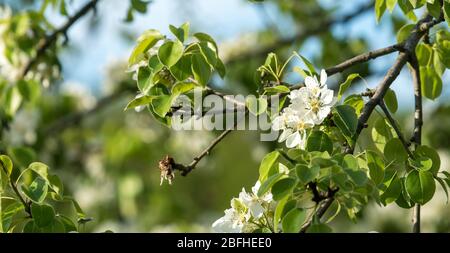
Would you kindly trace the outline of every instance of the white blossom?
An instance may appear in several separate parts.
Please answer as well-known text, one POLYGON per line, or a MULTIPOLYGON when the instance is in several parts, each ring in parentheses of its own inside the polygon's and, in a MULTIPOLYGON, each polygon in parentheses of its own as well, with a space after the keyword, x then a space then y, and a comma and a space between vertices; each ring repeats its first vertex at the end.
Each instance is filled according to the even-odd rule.
POLYGON ((315 75, 314 77, 309 76, 305 78, 305 87, 303 87, 298 90, 293 90, 288 96, 291 102, 291 103, 288 107, 284 108, 281 114, 274 118, 272 122, 272 129, 276 131, 282 130, 282 132, 279 138, 279 142, 283 142, 286 141, 286 146, 289 148, 299 147, 304 149, 306 142, 308 131, 316 125, 320 125, 329 114, 333 105, 336 102, 333 96, 334 92, 326 86, 327 76, 325 70, 321 70, 320 82, 315 75))
POLYGON ((252 216, 258 219, 262 217, 264 213, 265 209, 263 205, 268 204, 273 201, 271 193, 267 193, 260 197, 256 196, 261 184, 258 180, 257 183, 252 188, 252 193, 247 193, 244 188, 242 190, 240 194, 239 193, 239 198, 245 206, 247 206, 250 212, 251 216, 252 216))
POLYGON ((235 198, 231 200, 231 204, 232 208, 227 209, 224 211, 225 215, 217 220, 212 224, 212 227, 215 232, 224 233, 239 233, 243 232, 245 225, 250 218, 250 214, 247 207, 238 199, 235 198))
POLYGON ((252 192, 248 193, 244 188, 240 193, 238 198, 233 198, 231 201, 231 208, 224 210, 225 215, 214 222, 212 226, 213 231, 225 233, 234 233, 251 232, 258 228, 259 224, 268 224, 267 220, 263 221, 266 217, 263 215, 275 207, 271 192, 266 193, 262 196, 258 197, 257 193, 261 185, 259 181, 252 188, 252 192))

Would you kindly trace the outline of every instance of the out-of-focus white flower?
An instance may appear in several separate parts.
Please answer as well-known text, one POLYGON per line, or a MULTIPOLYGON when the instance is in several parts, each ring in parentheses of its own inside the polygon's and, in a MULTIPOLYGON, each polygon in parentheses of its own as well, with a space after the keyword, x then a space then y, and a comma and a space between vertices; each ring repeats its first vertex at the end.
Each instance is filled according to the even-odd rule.
POLYGON ((5 142, 12 146, 19 146, 24 144, 31 145, 35 143, 36 139, 36 130, 40 117, 38 111, 34 110, 19 110, 13 120, 9 126, 9 129, 4 132, 5 137, 5 142))
POLYGON ((70 81, 65 83, 62 86, 62 93, 75 97, 77 99, 79 108, 84 110, 89 109, 95 106, 97 100, 87 88, 86 90, 86 86, 80 83, 70 81))

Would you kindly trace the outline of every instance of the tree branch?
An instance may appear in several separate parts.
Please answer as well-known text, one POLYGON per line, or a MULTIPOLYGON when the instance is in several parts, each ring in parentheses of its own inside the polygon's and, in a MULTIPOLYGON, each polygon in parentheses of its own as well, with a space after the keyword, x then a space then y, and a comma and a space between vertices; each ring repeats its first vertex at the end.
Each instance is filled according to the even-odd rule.
POLYGON ((56 30, 51 34, 40 41, 37 47, 36 55, 28 61, 23 70, 21 76, 24 77, 39 60, 41 56, 43 56, 46 50, 55 43, 60 35, 65 35, 70 27, 82 17, 90 11, 90 10, 95 8, 98 0, 91 0, 79 10, 71 17, 67 21, 66 23, 56 30))
MULTIPOLYGON (((415 104, 414 125, 413 136, 411 139, 415 144, 415 148, 421 145, 422 129, 423 121, 422 98, 422 94, 420 73, 420 69, 417 58, 415 54, 413 54, 410 61, 411 68, 410 69, 413 81, 415 104)), ((420 223, 421 217, 421 206, 417 203, 414 208, 412 221, 413 225, 413 230, 412 228, 413 233, 421 233, 421 227, 420 223)))
MULTIPOLYGON (((414 59, 415 49, 419 41, 428 30, 435 25, 443 21, 442 14, 440 19, 434 19, 429 14, 426 17, 420 20, 404 43, 404 51, 400 52, 394 64, 390 69, 382 81, 378 86, 374 94, 365 105, 361 114, 358 120, 358 124, 356 132, 353 138, 356 141, 374 109, 382 100, 387 90, 396 78, 407 61, 414 59)), ((320 219, 333 202, 334 198, 327 198, 316 212, 317 217, 320 219)), ((416 212, 415 217, 419 217, 415 224, 418 223, 420 228, 420 206, 416 207, 416 212)), ((344 153, 353 154, 354 150, 354 147, 347 147, 344 153)), ((416 114, 421 115, 421 107, 416 104, 416 114), (420 112, 417 112, 417 108, 420 108, 420 112)), ((312 219, 303 225, 307 227, 312 223, 312 219)), ((416 91, 417 89, 417 84, 420 88, 420 83, 416 81, 416 91)), ((417 123, 421 121, 416 118, 417 123)), ((302 232, 307 230, 302 228, 302 232)), ((418 100, 416 97, 416 103, 418 100)))
POLYGON ((279 39, 269 45, 263 47, 250 52, 239 55, 229 59, 226 63, 229 64, 234 64, 241 61, 253 58, 261 57, 273 51, 278 48, 290 45, 301 39, 314 35, 319 34, 327 30, 334 25, 340 24, 344 24, 348 22, 373 8, 373 1, 369 1, 368 3, 360 7, 353 12, 338 18, 334 18, 322 21, 318 25, 313 27, 309 27, 303 31, 296 34, 288 38, 283 39, 279 39))
POLYGON ((387 108, 384 101, 382 99, 379 103, 380 108, 382 109, 386 117, 390 123, 396 133, 409 157, 413 158, 414 156, 410 150, 409 147, 410 145, 406 140, 399 126, 396 121, 391 114, 387 108))

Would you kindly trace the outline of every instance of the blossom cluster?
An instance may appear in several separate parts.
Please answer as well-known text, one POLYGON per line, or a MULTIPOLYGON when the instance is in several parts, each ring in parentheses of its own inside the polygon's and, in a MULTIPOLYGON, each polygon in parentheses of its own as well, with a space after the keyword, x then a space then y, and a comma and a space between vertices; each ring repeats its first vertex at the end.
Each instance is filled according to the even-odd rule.
POLYGON ((293 90, 288 96, 290 100, 290 103, 288 107, 284 108, 281 114, 274 118, 272 125, 272 129, 282 132, 279 138, 279 142, 286 141, 286 146, 289 148, 299 147, 304 150, 306 142, 308 130, 312 128, 316 125, 320 125, 329 114, 336 101, 333 96, 335 92, 326 86, 327 76, 325 70, 321 70, 320 79, 319 81, 316 76, 307 76, 305 79, 305 86, 297 90, 293 90))
POLYGON ((228 233, 241 233, 252 232, 259 228, 270 227, 271 220, 267 218, 273 216, 267 214, 274 209, 275 205, 271 193, 267 193, 260 197, 256 195, 261 185, 259 181, 252 188, 252 192, 250 193, 246 192, 244 188, 241 191, 238 198, 233 198, 231 201, 231 208, 224 210, 225 215, 213 223, 212 227, 215 232, 228 233))

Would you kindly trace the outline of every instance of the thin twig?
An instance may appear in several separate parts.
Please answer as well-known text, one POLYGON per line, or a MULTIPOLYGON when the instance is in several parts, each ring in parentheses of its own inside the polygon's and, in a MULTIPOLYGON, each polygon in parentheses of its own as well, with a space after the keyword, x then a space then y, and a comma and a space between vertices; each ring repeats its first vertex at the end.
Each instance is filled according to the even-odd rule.
POLYGON ((387 108, 384 101, 382 99, 379 103, 380 108, 382 109, 386 117, 390 123, 396 133, 409 157, 413 158, 414 156, 410 150, 409 148, 409 144, 406 140, 400 128, 400 127, 387 108))
POLYGON ((31 69, 39 60, 45 53, 47 49, 55 43, 60 35, 65 35, 70 27, 77 21, 91 10, 95 8, 98 0, 91 0, 78 11, 74 15, 68 19, 66 23, 56 30, 51 34, 40 41, 37 47, 36 54, 33 58, 31 58, 25 66, 22 72, 21 76, 24 78, 31 69))

